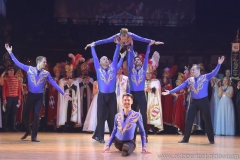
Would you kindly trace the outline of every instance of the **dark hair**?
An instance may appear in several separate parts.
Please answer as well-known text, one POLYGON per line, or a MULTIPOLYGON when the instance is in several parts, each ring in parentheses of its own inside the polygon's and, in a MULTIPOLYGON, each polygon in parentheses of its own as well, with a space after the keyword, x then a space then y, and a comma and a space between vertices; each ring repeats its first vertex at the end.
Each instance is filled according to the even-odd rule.
POLYGON ((126 93, 122 95, 122 99, 126 96, 131 97, 132 101, 133 99, 133 95, 129 93, 126 93))
POLYGON ((46 60, 46 57, 42 56, 38 56, 36 59, 36 64, 39 64, 37 63, 43 61, 41 60, 45 58, 46 60))
POLYGON ((200 68, 201 70, 200 65, 196 64, 193 64, 192 67, 194 67, 195 66, 197 70, 200 70, 200 68))
POLYGON ((142 60, 142 58, 138 56, 134 57, 134 62, 136 58, 140 58, 138 59, 142 60))
POLYGON ((9 65, 7 68, 7 70, 9 70, 13 69, 14 71, 14 66, 13 65, 9 65))

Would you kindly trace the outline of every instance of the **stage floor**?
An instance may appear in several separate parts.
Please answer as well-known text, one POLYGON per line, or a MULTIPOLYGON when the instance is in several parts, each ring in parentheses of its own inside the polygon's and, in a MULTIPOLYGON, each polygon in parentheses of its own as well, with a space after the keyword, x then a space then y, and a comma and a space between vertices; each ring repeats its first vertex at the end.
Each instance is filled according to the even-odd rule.
MULTIPOLYGON (((148 139, 147 148, 152 154, 141 154, 141 142, 139 134, 137 137, 137 147, 133 153, 133 154, 127 157, 122 157, 120 152, 114 148, 114 143, 111 147, 110 153, 100 153, 106 144, 101 144, 92 139, 92 134, 82 133, 49 133, 39 132, 38 138, 41 142, 38 143, 30 141, 30 135, 25 141, 19 140, 24 133, 23 132, 17 133, 12 133, 8 132, 6 133, 0 132, 0 160, 13 159, 29 159, 33 160, 37 159, 46 160, 56 160, 60 159, 73 160, 81 159, 82 160, 106 160, 129 159, 140 160, 175 159, 240 159, 240 137, 230 136, 215 136, 215 144, 209 144, 208 140, 206 136, 192 135, 190 138, 190 142, 186 144, 182 144, 176 143, 183 138, 181 135, 149 135, 148 139)), ((105 134, 105 139, 109 140, 109 135, 105 134)))

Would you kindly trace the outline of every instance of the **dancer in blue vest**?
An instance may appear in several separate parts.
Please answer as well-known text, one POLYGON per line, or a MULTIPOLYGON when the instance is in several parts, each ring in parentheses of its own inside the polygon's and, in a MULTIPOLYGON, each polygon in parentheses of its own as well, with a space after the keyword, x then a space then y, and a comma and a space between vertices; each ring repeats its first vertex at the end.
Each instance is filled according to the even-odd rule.
POLYGON ((85 48, 85 50, 92 45, 99 45, 109 43, 117 41, 116 40, 120 42, 121 47, 119 48, 123 48, 122 47, 130 45, 133 40, 139 41, 147 43, 154 42, 155 45, 164 44, 163 42, 156 41, 156 42, 153 40, 141 37, 133 33, 130 32, 129 33, 127 28, 122 28, 120 31, 120 33, 116 34, 111 37, 101 40, 95 41, 97 42, 92 42, 92 43, 87 45, 85 48))
POLYGON ((144 61, 143 64, 141 58, 137 56, 135 58, 135 55, 133 47, 133 43, 131 43, 130 50, 128 53, 127 57, 128 63, 128 69, 129 75, 128 73, 130 88, 130 92, 133 96, 133 100, 132 109, 135 111, 139 111, 139 108, 142 116, 143 121, 144 129, 146 133, 146 138, 147 136, 147 130, 148 132, 147 123, 147 101, 145 95, 145 90, 144 92, 145 86, 146 73, 147 69, 149 56, 150 50, 150 46, 154 44, 155 42, 156 41, 152 41, 148 44, 147 48, 144 61), (134 59, 134 63, 133 61, 134 59))
MULTIPOLYGON (((98 85, 99 90, 97 102, 98 106, 97 107, 97 125, 96 129, 92 138, 100 142, 101 143, 105 143, 104 138, 104 132, 105 120, 107 119, 108 124, 110 132, 111 133, 113 129, 114 117, 117 112, 117 103, 115 89, 116 91, 116 78, 118 62, 118 56, 120 52, 120 42, 116 41, 117 44, 116 47, 113 58, 112 62, 110 65, 108 58, 104 56, 100 58, 100 63, 98 58, 93 44, 91 47, 91 52, 93 57, 95 70, 96 70, 98 85)), ((121 54, 121 58, 125 56, 126 52, 121 54)))
POLYGON ((115 147, 119 150, 122 151, 122 156, 127 156, 131 154, 134 150, 136 148, 136 144, 134 138, 135 131, 137 126, 138 126, 140 131, 142 143, 142 153, 150 153, 146 148, 146 137, 143 125, 141 113, 133 111, 131 108, 131 106, 133 102, 133 96, 128 93, 124 93, 122 97, 122 101, 124 108, 120 113, 116 114, 114 122, 114 128, 109 141, 103 152, 108 152, 110 151, 110 147, 114 140, 115 147))
POLYGON ((5 44, 5 47, 11 57, 13 61, 18 67, 27 72, 28 78, 28 93, 26 102, 23 108, 22 117, 23 124, 26 130, 26 131, 25 135, 20 139, 26 139, 27 136, 31 134, 30 123, 29 116, 30 118, 30 112, 33 107, 34 113, 34 121, 32 127, 32 136, 31 138, 32 142, 40 142, 37 138, 38 127, 38 123, 41 109, 43 104, 43 97, 44 87, 47 80, 66 98, 71 101, 71 97, 61 89, 53 79, 49 72, 45 70, 44 69, 47 63, 46 62, 46 58, 42 56, 37 57, 36 60, 37 66, 35 67, 25 65, 19 62, 13 54, 12 52, 12 48, 11 46, 10 48, 8 44, 5 44))
POLYGON ((223 55, 221 58, 219 57, 217 66, 211 73, 205 74, 200 74, 200 66, 196 64, 193 65, 191 69, 191 74, 194 76, 189 78, 185 81, 179 86, 175 88, 170 91, 162 92, 163 95, 166 95, 174 93, 184 88, 189 87, 193 99, 190 105, 187 113, 185 129, 184 136, 182 140, 178 142, 181 143, 188 143, 190 136, 193 123, 195 117, 198 111, 200 110, 202 114, 204 122, 205 122, 205 128, 210 144, 214 144, 214 137, 212 124, 211 119, 210 110, 210 106, 208 98, 208 85, 210 80, 218 73, 219 69, 225 58, 223 55))

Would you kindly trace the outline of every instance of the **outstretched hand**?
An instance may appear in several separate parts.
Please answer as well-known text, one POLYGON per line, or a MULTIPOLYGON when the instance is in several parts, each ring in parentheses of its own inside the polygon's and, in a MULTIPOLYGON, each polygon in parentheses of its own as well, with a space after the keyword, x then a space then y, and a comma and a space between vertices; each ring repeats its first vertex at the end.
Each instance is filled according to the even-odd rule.
POLYGON ((142 152, 140 153, 144 153, 151 154, 151 152, 150 152, 144 147, 143 149, 142 147, 142 152))
POLYGON ((218 63, 218 64, 222 64, 225 58, 224 56, 221 56, 221 59, 219 56, 218 63))
POLYGON ((110 148, 111 147, 107 146, 103 149, 105 150, 102 150, 102 153, 104 153, 108 152, 109 154, 110 150, 110 148))
POLYGON ((64 93, 64 96, 66 99, 71 101, 72 99, 69 95, 69 93, 64 93))
POLYGON ((12 52, 12 46, 10 47, 6 42, 5 47, 9 54, 10 53, 12 52))
POLYGON ((155 44, 156 45, 164 44, 164 42, 156 41, 155 44))
POLYGON ((163 94, 164 96, 170 94, 169 91, 170 90, 165 90, 165 92, 162 92, 162 96, 163 94))
POLYGON ((85 49, 84 47, 85 51, 87 48, 93 46, 91 45, 95 46, 95 43, 93 42, 91 43, 86 45, 85 49))
POLYGON ((155 45, 155 40, 151 40, 151 43, 150 41, 149 46, 153 45, 154 43, 155 45))

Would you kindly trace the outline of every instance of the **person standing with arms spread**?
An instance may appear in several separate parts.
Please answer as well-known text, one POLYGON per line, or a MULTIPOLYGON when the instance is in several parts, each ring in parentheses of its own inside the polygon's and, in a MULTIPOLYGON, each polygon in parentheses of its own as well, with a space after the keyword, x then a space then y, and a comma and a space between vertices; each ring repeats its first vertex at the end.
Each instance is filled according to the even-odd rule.
POLYGON ((5 47, 12 59, 15 64, 20 68, 27 72, 28 78, 28 93, 26 102, 22 112, 23 116, 22 115, 23 120, 23 124, 26 130, 26 131, 25 135, 21 138, 23 140, 27 138, 27 136, 31 134, 30 123, 29 121, 31 108, 33 107, 34 113, 34 120, 32 128, 32 134, 31 141, 34 142, 40 142, 37 138, 38 127, 38 123, 41 109, 43 104, 43 97, 44 87, 47 80, 65 97, 69 100, 71 100, 71 98, 68 94, 63 92, 53 79, 49 72, 45 70, 44 69, 47 63, 46 58, 42 56, 38 56, 36 59, 37 66, 35 67, 25 65, 18 61, 12 52, 12 48, 11 46, 10 48, 8 44, 5 44, 5 47))
POLYGON ((187 113, 185 129, 184 136, 182 140, 178 142, 181 143, 188 143, 190 136, 193 123, 195 117, 198 111, 200 110, 201 112, 206 126, 205 127, 206 131, 210 144, 214 144, 214 137, 212 124, 211 119, 210 110, 210 106, 208 98, 208 85, 210 80, 218 73, 219 69, 225 58, 223 55, 221 58, 219 57, 217 66, 211 73, 205 74, 200 74, 200 66, 196 64, 193 65, 191 69, 191 73, 193 76, 184 81, 181 85, 171 90, 171 91, 167 90, 161 94, 166 95, 174 93, 186 87, 189 87, 193 99, 190 105, 187 113))

